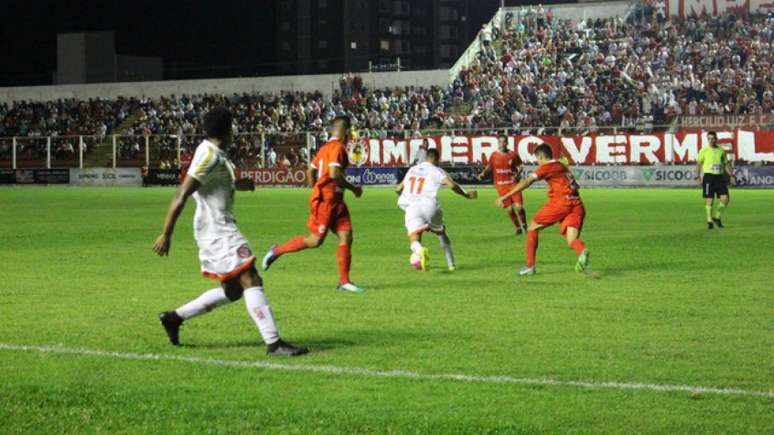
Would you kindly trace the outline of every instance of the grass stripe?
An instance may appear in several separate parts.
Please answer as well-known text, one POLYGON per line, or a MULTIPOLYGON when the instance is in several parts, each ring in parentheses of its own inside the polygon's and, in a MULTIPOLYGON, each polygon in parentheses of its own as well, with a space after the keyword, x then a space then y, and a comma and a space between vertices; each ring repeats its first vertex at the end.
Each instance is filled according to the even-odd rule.
POLYGON ((28 345, 0 343, 0 350, 91 356, 128 360, 151 361, 176 361, 202 365, 320 373, 336 375, 350 375, 372 377, 435 381, 457 381, 461 382, 539 386, 571 387, 585 389, 651 391, 655 392, 704 394, 774 398, 774 391, 758 391, 735 388, 725 388, 684 385, 598 381, 561 380, 545 378, 520 378, 508 376, 498 376, 455 374, 450 373, 444 374, 421 373, 408 370, 393 370, 385 371, 362 368, 341 367, 326 365, 287 364, 259 361, 242 361, 163 354, 115 352, 82 348, 71 348, 55 345, 28 345))

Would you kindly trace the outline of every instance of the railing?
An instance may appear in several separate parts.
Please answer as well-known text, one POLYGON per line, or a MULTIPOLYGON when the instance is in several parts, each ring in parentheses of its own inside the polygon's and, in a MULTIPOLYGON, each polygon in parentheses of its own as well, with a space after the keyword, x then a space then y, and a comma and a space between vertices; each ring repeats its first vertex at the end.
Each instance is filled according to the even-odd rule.
MULTIPOLYGON (((650 126, 642 123, 610 127, 566 127, 560 126, 440 129, 425 129, 419 132, 375 130, 364 130, 349 144, 350 158, 356 165, 379 166, 409 162, 424 138, 428 138, 431 146, 441 149, 442 159, 452 164, 476 163, 495 146, 499 135, 507 135, 510 148, 519 151, 523 158, 530 158, 531 147, 542 141, 549 143, 572 159, 592 164, 615 164, 692 163, 696 153, 706 142, 706 132, 717 129, 720 141, 731 151, 730 157, 753 162, 774 163, 774 122, 754 124, 746 123, 710 126, 705 128, 683 125, 650 126)), ((182 166, 191 159, 194 149, 203 139, 202 135, 159 134, 143 136, 130 135, 25 137, 0 138, 0 169, 49 169, 101 167, 124 168, 141 167, 170 169, 182 166)), ((290 167, 304 165, 327 137, 319 130, 281 133, 251 132, 237 134, 227 151, 239 167, 290 167)))

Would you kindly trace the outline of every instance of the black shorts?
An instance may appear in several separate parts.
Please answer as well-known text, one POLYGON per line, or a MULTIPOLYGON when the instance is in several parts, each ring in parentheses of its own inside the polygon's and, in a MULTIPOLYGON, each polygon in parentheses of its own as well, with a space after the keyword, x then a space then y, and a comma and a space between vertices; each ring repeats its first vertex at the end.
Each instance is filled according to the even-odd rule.
POLYGON ((718 197, 722 195, 728 195, 728 181, 726 175, 716 174, 708 174, 704 173, 702 182, 703 196, 705 198, 711 198, 718 197))

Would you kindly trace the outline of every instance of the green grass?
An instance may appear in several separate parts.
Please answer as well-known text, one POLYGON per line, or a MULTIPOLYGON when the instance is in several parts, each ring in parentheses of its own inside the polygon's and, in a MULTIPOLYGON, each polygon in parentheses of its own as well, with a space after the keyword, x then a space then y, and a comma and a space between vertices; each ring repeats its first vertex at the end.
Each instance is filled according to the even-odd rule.
MULTIPOLYGON (((410 270, 402 216, 390 191, 370 188, 360 200, 349 199, 355 226, 353 279, 370 290, 362 295, 338 293, 334 243, 280 259, 263 278, 284 337, 312 348, 311 355, 279 363, 368 369, 603 382, 674 384, 765 391, 774 390, 774 269, 771 258, 774 241, 774 191, 734 191, 724 230, 706 231, 698 190, 585 190, 587 217, 583 235, 592 253, 588 275, 573 272, 574 256, 553 227, 541 233, 537 276, 518 279, 515 273, 524 262, 523 239, 515 239, 505 212, 494 207, 494 192, 486 188, 478 201, 467 201, 443 191, 441 199, 457 256, 458 271, 451 275, 440 268, 442 255, 434 236, 427 238, 435 268, 426 273, 410 270)), ((431 380, 216 366, 177 361, 137 361, 95 356, 0 349, 0 433, 112 432, 119 433, 229 432, 302 433, 534 433, 539 432, 774 433, 774 398, 764 397, 431 380)), ((168 259, 155 257, 150 250, 173 190, 167 189, 49 188, 0 188, 0 343, 35 345, 245 361, 270 361, 241 301, 185 324, 180 349, 169 346, 156 318, 157 312, 176 307, 214 285, 200 276, 191 225, 192 202, 181 218, 168 259)), ((258 253, 305 230, 306 190, 277 189, 237 194, 236 211, 240 227, 258 253)), ((526 192, 528 214, 544 203, 544 190, 526 192)))

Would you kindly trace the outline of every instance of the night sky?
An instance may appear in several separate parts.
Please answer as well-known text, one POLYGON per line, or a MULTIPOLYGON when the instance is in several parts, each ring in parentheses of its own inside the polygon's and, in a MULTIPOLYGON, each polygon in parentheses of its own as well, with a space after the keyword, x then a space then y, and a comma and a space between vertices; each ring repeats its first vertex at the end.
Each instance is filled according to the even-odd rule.
POLYGON ((154 56, 163 57, 166 65, 175 64, 193 75, 197 71, 222 70, 224 75, 232 75, 234 67, 257 72, 266 62, 272 42, 273 22, 271 15, 265 13, 260 1, 195 1, 133 0, 129 1, 103 0, 0 0, 0 15, 3 21, 0 31, 2 46, 0 50, 0 86, 48 84, 56 67, 56 37, 58 33, 110 30, 116 31, 116 49, 119 54, 154 56))
MULTIPOLYGON (((0 0, 0 86, 8 86, 50 84, 56 67, 56 37, 58 33, 114 30, 116 34, 116 50, 118 54, 163 57, 166 77, 173 68, 179 76, 194 77, 221 77, 270 74, 273 54, 274 21, 267 5, 280 0, 220 0, 216 1, 116 0, 0 0)), ((539 1, 507 1, 507 5, 533 3, 539 1)))

